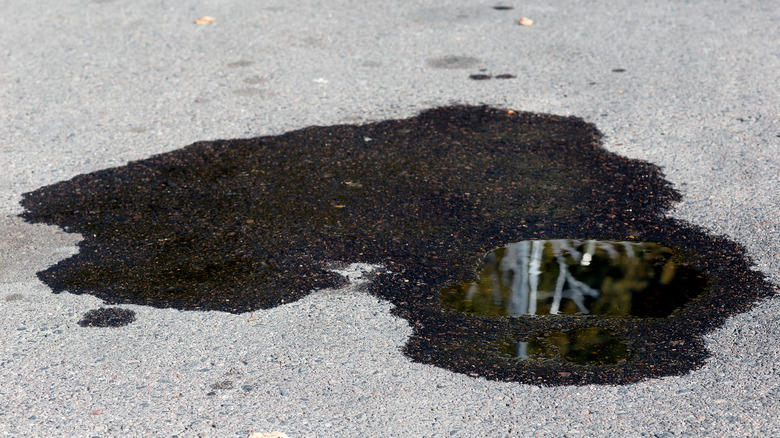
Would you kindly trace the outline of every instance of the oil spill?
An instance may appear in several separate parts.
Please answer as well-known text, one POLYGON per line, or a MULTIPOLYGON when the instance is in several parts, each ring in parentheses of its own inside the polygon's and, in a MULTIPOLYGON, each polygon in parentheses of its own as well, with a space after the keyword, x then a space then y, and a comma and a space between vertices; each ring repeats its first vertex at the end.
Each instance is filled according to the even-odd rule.
POLYGON ((115 308, 100 308, 87 311, 78 323, 81 327, 119 327, 127 325, 131 323, 135 320, 135 312, 129 309, 115 308))
MULTIPOLYGON (((37 274, 55 292, 90 293, 110 303, 131 303, 190 310, 251 311, 297 300, 315 289, 343 285, 344 278, 328 270, 332 262, 382 264, 385 268, 369 286, 370 292, 395 304, 394 313, 406 319, 415 330, 403 350, 413 360, 470 375, 544 385, 635 382, 650 377, 680 374, 700 366, 707 355, 701 336, 775 291, 755 270, 738 244, 662 214, 680 197, 654 165, 617 156, 601 148, 598 129, 580 119, 481 107, 458 106, 428 110, 413 118, 358 125, 312 127, 272 137, 202 142, 123 166, 76 177, 23 195, 24 218, 29 222, 52 224, 83 235, 79 253, 37 274), (472 279, 479 261, 492 249, 531 239, 564 239, 653 242, 680 250, 686 264, 706 277, 706 291, 664 318, 551 315, 516 318, 463 313, 442 304, 438 292, 454 283, 472 279), (582 364, 572 361, 521 360, 507 356, 501 344, 533 341, 541 333, 575 333, 595 326, 624 343, 628 355, 623 362, 582 364)), ((542 343, 557 345, 552 338, 542 343)))

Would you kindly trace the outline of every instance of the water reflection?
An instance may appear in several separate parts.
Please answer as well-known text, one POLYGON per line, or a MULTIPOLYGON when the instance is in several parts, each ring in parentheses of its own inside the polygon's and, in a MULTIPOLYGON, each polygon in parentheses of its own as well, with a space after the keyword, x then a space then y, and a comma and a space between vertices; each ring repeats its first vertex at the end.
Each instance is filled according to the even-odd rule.
POLYGON ((458 282, 442 291, 442 300, 445 305, 463 312, 497 316, 510 316, 552 314, 588 314, 614 316, 664 317, 700 294, 707 287, 703 275, 682 262, 677 250, 655 243, 643 242, 556 239, 525 241, 511 243, 488 254, 478 272, 478 281, 458 282))
POLYGON ((629 355, 629 351, 624 342, 610 332, 599 327, 585 327, 567 331, 556 331, 545 333, 529 341, 515 342, 505 342, 500 348, 501 353, 506 356, 523 360, 544 360, 557 359, 567 362, 582 365, 597 363, 604 364, 614 364, 624 362, 629 355))

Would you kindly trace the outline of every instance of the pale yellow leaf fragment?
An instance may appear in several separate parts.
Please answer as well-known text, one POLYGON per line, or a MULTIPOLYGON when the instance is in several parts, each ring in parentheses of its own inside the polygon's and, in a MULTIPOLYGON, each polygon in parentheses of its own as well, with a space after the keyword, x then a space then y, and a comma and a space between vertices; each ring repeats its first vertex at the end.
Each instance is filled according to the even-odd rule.
POLYGON ((516 21, 515 20, 515 24, 525 26, 532 26, 534 22, 532 19, 525 17, 520 17, 520 19, 516 21))
POLYGON ((265 433, 255 432, 251 434, 248 438, 289 438, 287 437, 289 436, 282 432, 276 431, 271 431, 273 432, 265 433))
POLYGON ((195 23, 199 25, 203 25, 212 23, 216 20, 214 17, 208 16, 203 16, 195 20, 195 23))

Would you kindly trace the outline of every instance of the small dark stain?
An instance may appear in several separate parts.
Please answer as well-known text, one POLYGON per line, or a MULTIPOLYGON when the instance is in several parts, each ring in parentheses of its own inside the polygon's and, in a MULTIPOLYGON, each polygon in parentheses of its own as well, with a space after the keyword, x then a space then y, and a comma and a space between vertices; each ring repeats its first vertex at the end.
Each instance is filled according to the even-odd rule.
POLYGON ((255 76, 251 76, 253 77, 248 77, 244 79, 243 80, 244 83, 251 84, 253 85, 266 83, 268 81, 267 78, 263 77, 255 76))
POLYGON ((498 6, 493 6, 493 9, 503 11, 508 10, 512 10, 515 8, 511 6, 500 5, 496 5, 498 6))
POLYGON ((617 73, 621 73, 626 71, 626 69, 622 68, 616 68, 611 70, 611 71, 617 73))
POLYGON ((482 62, 478 59, 473 57, 450 55, 436 58, 430 58, 426 60, 426 66, 437 69, 467 69, 478 65, 482 62))
POLYGON ((115 308, 100 308, 87 311, 78 323, 81 327, 118 327, 127 325, 131 323, 135 320, 135 312, 129 309, 115 308))
POLYGON ((215 390, 224 390, 233 389, 234 387, 234 382, 230 380, 225 380, 212 384, 210 389, 215 390))
POLYGON ((253 65, 254 63, 253 61, 245 60, 239 60, 239 61, 228 63, 227 66, 229 68, 236 68, 247 67, 253 65))
POLYGON ((333 263, 366 262, 385 266, 369 286, 370 292, 395 304, 393 313, 408 320, 414 331, 403 350, 413 360, 469 375, 544 385, 608 383, 625 384, 648 378, 685 373, 702 365, 708 354, 701 339, 729 316, 749 309, 754 302, 775 292, 736 243, 664 214, 680 198, 655 165, 614 155, 600 147, 601 136, 596 128, 580 119, 483 107, 458 106, 428 110, 413 118, 360 125, 313 127, 271 137, 200 142, 185 148, 47 186, 23 195, 24 220, 53 225, 84 235, 77 254, 37 274, 55 292, 90 293, 110 303, 130 303, 190 310, 217 310, 237 313, 272 307, 300 299, 315 289, 343 285, 344 278, 328 270, 333 263), (655 242, 686 254, 686 264, 706 277, 708 288, 694 300, 659 318, 551 315, 520 317, 500 317, 469 314, 447 307, 438 299, 439 291, 456 282, 473 279, 479 262, 489 251, 507 244, 535 239, 563 239, 655 242), (624 362, 582 364, 569 360, 554 362, 509 358, 498 346, 502 340, 530 342, 541 333, 572 333, 596 326, 624 344, 629 354, 624 362))
POLYGON ((489 74, 479 73, 481 74, 473 74, 469 76, 470 79, 475 80, 487 80, 495 78, 496 79, 511 79, 516 77, 515 75, 507 74, 501 74, 494 76, 493 76, 489 74))
POLYGON ((6 302, 10 302, 22 300, 24 297, 24 295, 19 293, 13 293, 5 296, 5 298, 4 298, 6 302))

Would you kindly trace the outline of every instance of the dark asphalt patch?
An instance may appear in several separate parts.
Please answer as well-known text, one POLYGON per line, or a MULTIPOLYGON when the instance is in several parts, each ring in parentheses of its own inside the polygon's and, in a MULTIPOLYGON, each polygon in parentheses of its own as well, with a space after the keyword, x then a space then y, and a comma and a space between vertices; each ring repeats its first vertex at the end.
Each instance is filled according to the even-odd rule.
MULTIPOLYGON (((415 330, 403 351, 415 360, 469 375, 539 384, 628 383, 651 377, 684 373, 702 364, 707 355, 701 336, 774 291, 736 243, 662 214, 680 197, 652 164, 623 158, 602 149, 597 128, 579 119, 479 107, 456 107, 429 110, 414 118, 354 126, 313 127, 273 137, 195 143, 180 150, 85 175, 23 195, 24 217, 28 222, 52 224, 83 235, 79 253, 38 274, 56 292, 90 293, 110 303, 130 303, 190 310, 218 310, 237 313, 272 307, 300 299, 315 289, 342 285, 343 279, 327 269, 334 262, 381 263, 391 274, 377 274, 369 291, 395 304, 394 313, 408 320, 415 330), (708 278, 709 290, 668 317, 648 319, 550 316, 509 318, 466 315, 440 305, 437 292, 451 283, 471 278, 481 257, 496 247, 528 239, 592 239, 657 242, 690 253, 689 264, 708 278), (516 361, 501 352, 502 342, 531 340, 540 333, 577 333, 581 328, 618 337, 631 353, 630 358, 617 364, 582 365, 568 361, 516 361)), ((440 68, 470 67, 475 61, 446 58, 440 68)))
POLYGON ((129 309, 115 308, 100 308, 87 311, 78 323, 81 327, 119 327, 127 325, 131 323, 135 320, 135 312, 129 309))

